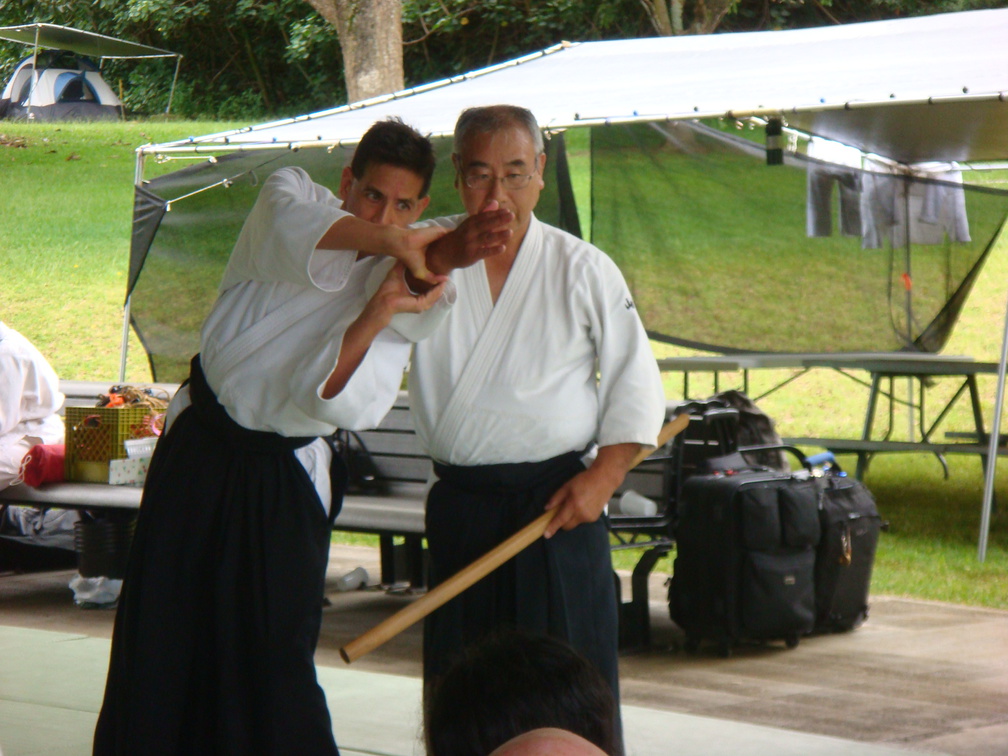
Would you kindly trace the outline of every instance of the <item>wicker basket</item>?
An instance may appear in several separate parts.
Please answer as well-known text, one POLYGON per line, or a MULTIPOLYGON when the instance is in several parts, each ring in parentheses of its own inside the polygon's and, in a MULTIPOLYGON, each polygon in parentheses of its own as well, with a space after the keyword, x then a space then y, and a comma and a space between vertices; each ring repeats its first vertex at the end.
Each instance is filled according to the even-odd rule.
POLYGON ((109 483, 109 460, 127 458, 124 440, 155 435, 151 425, 152 409, 145 407, 119 408, 67 407, 65 411, 65 479, 74 481, 109 483))

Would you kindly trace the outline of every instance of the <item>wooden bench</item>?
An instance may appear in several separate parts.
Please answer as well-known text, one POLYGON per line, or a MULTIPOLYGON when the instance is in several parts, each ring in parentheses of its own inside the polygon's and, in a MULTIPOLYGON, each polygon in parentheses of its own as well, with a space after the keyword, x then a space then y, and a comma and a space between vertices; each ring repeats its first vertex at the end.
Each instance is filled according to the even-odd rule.
POLYGON ((368 466, 364 471, 371 479, 370 485, 361 485, 359 470, 351 469, 351 481, 340 512, 335 520, 334 530, 375 534, 379 537, 381 568, 381 584, 389 586, 427 587, 424 543, 426 490, 431 471, 431 463, 414 432, 407 396, 403 391, 377 429, 338 434, 341 439, 348 440, 351 452, 350 468, 357 468, 362 462, 368 466))
MULTIPOLYGON (((351 485, 334 524, 334 530, 378 535, 379 540, 382 586, 405 588, 425 588, 427 583, 426 569, 424 508, 431 463, 415 434, 406 393, 401 393, 388 415, 377 429, 341 434, 359 458, 368 461, 373 478, 370 485, 351 485)), ((624 603, 621 596, 621 646, 645 646, 649 640, 648 577, 658 560, 672 549, 671 521, 664 510, 673 497, 666 450, 658 450, 649 461, 632 470, 611 505, 610 527, 616 538, 615 550, 632 549, 644 551, 633 570, 631 600, 624 603), (655 517, 624 516, 618 512, 618 496, 628 488, 657 502, 662 511, 655 517)), ((51 508, 78 508, 100 516, 120 517, 140 509, 141 488, 137 487, 65 481, 34 488, 22 485, 0 491, 0 502, 51 508)), ((107 392, 109 384, 96 382, 62 381, 60 386, 67 398, 64 406, 93 406, 99 394, 107 392)), ((172 396, 177 388, 175 384, 154 384, 172 396)))
MULTIPOLYGON (((422 550, 426 470, 429 465, 412 430, 404 393, 381 428, 361 434, 389 487, 383 494, 350 493, 346 496, 334 526, 336 530, 377 534, 380 540, 383 584, 391 585, 406 582, 419 587, 424 585, 422 550)), ((138 487, 66 481, 34 487, 24 485, 13 486, 0 491, 0 504, 15 504, 39 507, 84 510, 100 517, 124 517, 139 510, 142 489, 138 487)), ((84 381, 61 381, 60 387, 66 398, 64 406, 94 406, 100 394, 107 393, 111 383, 84 381)), ((178 388, 177 384, 144 384, 165 392, 170 398, 178 388)))

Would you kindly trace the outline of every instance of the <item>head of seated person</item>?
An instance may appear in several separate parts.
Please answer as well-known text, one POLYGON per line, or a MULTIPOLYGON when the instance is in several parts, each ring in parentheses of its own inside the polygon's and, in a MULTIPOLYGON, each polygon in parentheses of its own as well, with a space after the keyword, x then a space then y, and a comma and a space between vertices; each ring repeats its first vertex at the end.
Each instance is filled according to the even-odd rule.
POLYGON ((611 690, 596 668, 568 644, 558 639, 512 630, 502 630, 465 649, 440 678, 432 682, 425 696, 425 734, 428 756, 485 756, 517 736, 544 728, 565 730, 587 741, 606 755, 618 753, 614 728, 616 703, 611 690))
POLYGON ((569 731, 555 728, 540 728, 518 735, 491 752, 490 756, 605 756, 605 752, 598 747, 582 737, 569 731))

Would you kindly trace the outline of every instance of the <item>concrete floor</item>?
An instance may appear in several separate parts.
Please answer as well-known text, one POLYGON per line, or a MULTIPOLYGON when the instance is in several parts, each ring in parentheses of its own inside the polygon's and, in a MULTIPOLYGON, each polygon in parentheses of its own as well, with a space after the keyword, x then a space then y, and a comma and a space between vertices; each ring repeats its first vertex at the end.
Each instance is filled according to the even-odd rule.
MULTIPOLYGON (((805 638, 795 650, 776 645, 741 647, 727 660, 703 650, 695 656, 679 650, 680 634, 665 610, 663 576, 656 573, 651 583, 652 648, 621 658, 621 687, 629 756, 810 755, 904 756, 908 753, 940 753, 955 756, 1008 756, 1008 612, 874 596, 869 621, 851 633, 805 638)), ((7 756, 87 754, 104 681, 113 611, 75 608, 67 585, 73 570, 29 575, 0 575, 0 753, 7 756)), ((332 714, 334 731, 343 753, 420 755, 420 631, 419 624, 348 667, 339 657, 338 648, 412 600, 412 596, 373 589, 342 593, 335 591, 336 579, 358 565, 378 575, 377 550, 334 546, 329 573, 331 589, 316 660, 332 714)))

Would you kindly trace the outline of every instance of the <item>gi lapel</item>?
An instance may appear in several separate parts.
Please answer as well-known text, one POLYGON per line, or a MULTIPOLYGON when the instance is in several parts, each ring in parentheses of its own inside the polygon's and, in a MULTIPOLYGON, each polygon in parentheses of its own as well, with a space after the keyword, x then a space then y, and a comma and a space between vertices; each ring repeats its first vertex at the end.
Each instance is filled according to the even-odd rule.
POLYGON ((317 290, 307 290, 275 309, 265 317, 243 332, 221 350, 216 361, 215 370, 217 375, 226 375, 259 344, 267 343, 294 323, 305 317, 319 306, 320 301, 317 290))
MULTIPOLYGON (((470 412, 470 407, 485 383, 494 365, 502 358, 501 349, 519 313, 527 306, 526 293, 538 267, 542 251, 542 230, 540 222, 532 215, 528 230, 499 296, 455 386, 451 397, 438 421, 433 437, 437 448, 446 452, 452 449, 470 412)), ((489 299, 489 292, 484 275, 483 284, 489 299)))

